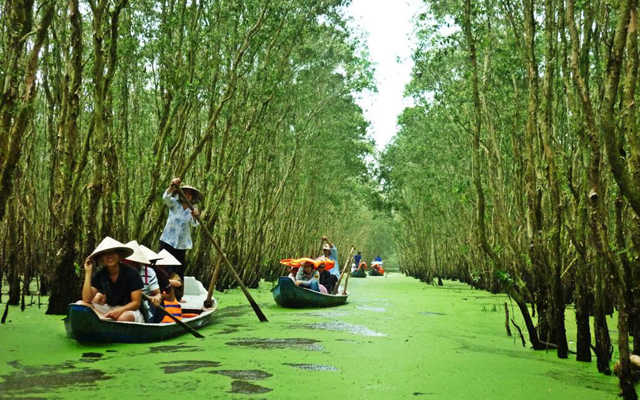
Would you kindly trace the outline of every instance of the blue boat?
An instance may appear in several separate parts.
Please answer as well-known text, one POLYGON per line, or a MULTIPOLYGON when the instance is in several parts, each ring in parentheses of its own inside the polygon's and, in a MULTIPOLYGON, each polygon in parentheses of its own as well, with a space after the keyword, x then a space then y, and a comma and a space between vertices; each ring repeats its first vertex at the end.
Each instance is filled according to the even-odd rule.
POLYGON ((308 289, 296 286, 293 280, 287 277, 280 277, 278 284, 272 291, 274 299, 279 306, 289 308, 331 307, 341 305, 346 303, 349 295, 335 295, 325 294, 308 289))

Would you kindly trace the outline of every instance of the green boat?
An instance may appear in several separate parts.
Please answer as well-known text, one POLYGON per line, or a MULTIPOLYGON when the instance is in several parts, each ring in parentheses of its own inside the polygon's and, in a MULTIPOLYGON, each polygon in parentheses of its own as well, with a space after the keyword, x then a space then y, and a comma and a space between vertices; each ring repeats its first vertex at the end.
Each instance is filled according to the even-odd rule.
POLYGON ((369 273, 370 276, 384 276, 384 274, 379 272, 379 271, 374 268, 372 268, 369 273))
POLYGON ((288 277, 280 277, 278 284, 272 291, 274 299, 279 306, 289 308, 331 307, 341 305, 347 303, 348 294, 344 295, 331 295, 313 291, 309 289, 296 286, 293 280, 288 277))
MULTIPOLYGON (((161 341, 187 333, 185 329, 174 322, 170 323, 151 323, 119 322, 107 319, 100 319, 93 309, 87 306, 78 304, 69 304, 68 315, 64 320, 67 336, 80 342, 123 343, 144 343, 161 341)), ((211 323, 217 304, 214 299, 214 304, 212 308, 200 310, 183 309, 183 322, 195 329, 201 328, 211 323), (192 314, 192 318, 185 318, 186 314, 192 314)))
POLYGON ((366 278, 367 275, 364 269, 360 269, 353 272, 352 271, 350 275, 351 277, 360 278, 366 278))

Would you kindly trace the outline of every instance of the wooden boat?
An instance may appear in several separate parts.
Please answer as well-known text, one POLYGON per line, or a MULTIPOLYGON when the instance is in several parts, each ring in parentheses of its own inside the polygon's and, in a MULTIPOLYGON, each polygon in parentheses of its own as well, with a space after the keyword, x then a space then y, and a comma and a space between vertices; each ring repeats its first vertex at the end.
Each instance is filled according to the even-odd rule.
MULTIPOLYGON (((140 343, 155 342, 164 340, 188 333, 185 329, 174 322, 161 324, 153 323, 119 322, 100 318, 90 307, 77 304, 69 304, 68 315, 64 320, 67 336, 81 342, 105 342, 128 343, 140 343)), ((203 310, 183 309, 183 322, 195 329, 203 327, 210 324, 218 303, 213 299, 213 308, 203 310), (185 318, 185 314, 193 314, 192 318, 185 318)))
POLYGON ((376 268, 372 268, 369 273, 370 276, 384 276, 384 273, 379 272, 376 268))
POLYGON ((351 277, 360 278, 366 278, 367 275, 364 269, 360 269, 353 272, 352 271, 350 275, 351 277))
POLYGON ((347 302, 348 294, 344 295, 333 295, 316 292, 309 289, 296 286, 293 280, 287 277, 280 277, 278 284, 272 291, 274 299, 279 306, 289 308, 329 307, 345 304, 347 302))

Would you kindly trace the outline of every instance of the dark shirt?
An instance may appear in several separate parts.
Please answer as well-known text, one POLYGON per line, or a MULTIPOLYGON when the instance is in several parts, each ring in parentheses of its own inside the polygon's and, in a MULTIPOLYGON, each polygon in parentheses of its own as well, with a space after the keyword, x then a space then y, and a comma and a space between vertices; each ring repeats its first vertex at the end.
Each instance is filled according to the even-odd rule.
POLYGON ((131 292, 143 289, 143 284, 140 272, 130 267, 120 263, 118 277, 114 283, 110 278, 107 268, 103 268, 91 277, 91 286, 95 288, 106 296, 106 303, 111 306, 123 306, 131 302, 131 292))
POLYGON ((354 260, 357 267, 358 266, 362 257, 362 256, 358 254, 354 256, 354 260))
POLYGON ((337 277, 329 272, 327 271, 323 271, 320 275, 320 280, 319 278, 320 284, 321 284, 326 288, 329 293, 331 293, 337 282, 337 277))
POLYGON ((171 293, 173 290, 172 286, 169 280, 169 276, 168 276, 167 272, 160 268, 156 267, 153 268, 156 273, 156 274, 158 281, 159 286, 162 293, 171 293))

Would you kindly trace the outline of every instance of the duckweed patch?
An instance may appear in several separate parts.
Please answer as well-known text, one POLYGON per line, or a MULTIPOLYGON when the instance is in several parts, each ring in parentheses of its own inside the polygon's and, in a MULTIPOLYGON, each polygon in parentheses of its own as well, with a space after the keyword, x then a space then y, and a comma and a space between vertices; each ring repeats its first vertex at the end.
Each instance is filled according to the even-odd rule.
POLYGON ((329 321, 331 322, 326 322, 304 325, 305 328, 310 329, 317 329, 333 331, 337 331, 346 332, 358 335, 365 336, 387 336, 386 334, 377 332, 363 326, 353 324, 340 321, 329 321))
POLYGON ((231 390, 227 393, 242 394, 261 394, 273 391, 268 388, 257 385, 244 381, 237 380, 232 382, 231 390))
POLYGON ((209 373, 222 375, 230 377, 234 379, 241 380, 252 380, 250 381, 258 380, 262 380, 270 377, 274 375, 258 370, 216 370, 209 373))
POLYGON ((337 367, 323 365, 313 364, 301 364, 285 363, 282 365, 285 365, 298 369, 309 371, 338 371, 337 367))
POLYGON ((96 382, 110 379, 112 378, 101 370, 86 368, 76 368, 72 363, 68 362, 56 365, 28 366, 22 366, 19 362, 9 363, 18 370, 5 375, 0 376, 3 380, 0 384, 0 398, 14 398, 25 399, 27 394, 35 394, 46 393, 48 397, 54 392, 66 387, 81 388, 93 387, 96 382))
POLYGON ((165 345, 161 346, 154 346, 149 349, 150 353, 170 353, 191 352, 200 351, 200 349, 194 346, 176 345, 165 345))
POLYGON ((166 375, 167 374, 171 374, 194 371, 203 368, 212 368, 220 366, 220 362, 203 360, 182 360, 180 361, 176 361, 160 362, 159 364, 166 375))
POLYGON ((323 351, 324 347, 318 344, 320 340, 300 338, 280 339, 262 338, 264 339, 239 339, 233 342, 228 342, 225 344, 232 346, 245 346, 264 349, 294 349, 310 351, 323 351))

